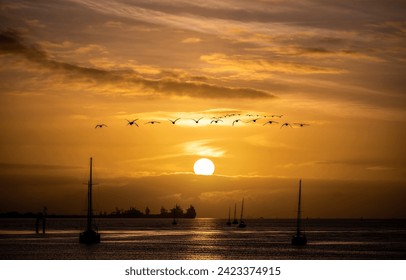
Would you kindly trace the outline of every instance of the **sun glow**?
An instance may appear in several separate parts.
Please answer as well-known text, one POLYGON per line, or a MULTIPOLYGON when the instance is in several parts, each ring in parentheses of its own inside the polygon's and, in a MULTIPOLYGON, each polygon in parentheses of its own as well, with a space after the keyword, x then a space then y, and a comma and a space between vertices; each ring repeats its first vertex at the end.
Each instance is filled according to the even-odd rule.
POLYGON ((206 158, 202 158, 198 160, 197 160, 194 165, 194 171, 196 175, 206 175, 208 176, 213 174, 215 169, 214 163, 210 160, 206 158))

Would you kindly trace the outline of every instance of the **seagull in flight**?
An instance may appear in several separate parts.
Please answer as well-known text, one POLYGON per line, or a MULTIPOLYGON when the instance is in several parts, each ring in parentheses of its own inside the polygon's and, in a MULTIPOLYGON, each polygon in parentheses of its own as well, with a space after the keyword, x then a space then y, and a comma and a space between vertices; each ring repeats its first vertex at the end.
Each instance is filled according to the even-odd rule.
POLYGON ((105 124, 98 124, 94 127, 97 128, 109 127, 105 124))
POLYGON ((203 117, 199 118, 198 120, 192 119, 197 125, 202 118, 203 120, 203 117))
POLYGON ((309 126, 309 124, 301 123, 295 123, 293 124, 301 127, 305 126, 309 126))
POLYGON ((293 128, 290 123, 286 123, 282 124, 280 128, 284 127, 284 126, 288 127, 288 126, 292 128, 293 128))
POLYGON ((212 125, 213 122, 217 124, 219 121, 223 122, 223 120, 219 119, 215 119, 217 120, 213 120, 210 122, 212 125))
POLYGON ((247 122, 247 123, 252 122, 256 123, 256 121, 262 118, 257 118, 255 119, 253 119, 247 122))
POLYGON ((241 119, 237 119, 233 121, 232 126, 234 126, 234 124, 240 122, 238 121, 243 121, 241 119))
POLYGON ((137 125, 135 126, 139 127, 137 123, 135 122, 139 119, 135 119, 131 121, 130 121, 126 119, 128 123, 126 124, 132 126, 133 125, 137 125))
POLYGON ((157 123, 161 123, 158 121, 151 121, 144 123, 147 124, 152 124, 152 125, 157 123))
POLYGON ((167 119, 173 124, 174 124, 181 118, 176 118, 178 119, 173 120, 167 119))
POLYGON ((266 124, 278 123, 277 124, 280 122, 273 121, 271 120, 263 124, 264 127, 266 124))

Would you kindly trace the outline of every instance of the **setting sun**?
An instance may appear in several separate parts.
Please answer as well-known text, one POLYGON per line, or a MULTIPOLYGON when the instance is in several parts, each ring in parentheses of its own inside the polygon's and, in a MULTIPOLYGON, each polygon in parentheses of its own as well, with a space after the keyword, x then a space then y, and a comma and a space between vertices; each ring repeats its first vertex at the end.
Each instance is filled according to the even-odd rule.
POLYGON ((214 163, 210 160, 206 158, 202 158, 198 160, 197 160, 194 165, 194 171, 196 175, 212 175, 214 172, 215 168, 214 163))

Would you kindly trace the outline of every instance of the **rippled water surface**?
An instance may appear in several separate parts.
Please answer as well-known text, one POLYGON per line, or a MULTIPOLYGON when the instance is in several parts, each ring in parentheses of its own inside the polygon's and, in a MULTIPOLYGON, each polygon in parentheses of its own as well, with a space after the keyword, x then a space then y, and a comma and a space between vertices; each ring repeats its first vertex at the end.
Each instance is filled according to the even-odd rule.
POLYGON ((47 219, 47 234, 37 236, 34 231, 35 219, 0 219, 0 259, 194 259, 255 259, 259 260, 268 259, 406 259, 406 220, 309 220, 305 221, 308 244, 305 248, 296 248, 289 243, 295 228, 295 220, 271 220, 265 219, 247 220, 248 227, 240 230, 234 226, 229 227, 225 225, 226 220, 216 219, 190 219, 180 220, 178 225, 172 226, 171 219, 98 219, 97 223, 102 240, 101 244, 89 245, 79 244, 79 234, 85 226, 85 219, 47 219))

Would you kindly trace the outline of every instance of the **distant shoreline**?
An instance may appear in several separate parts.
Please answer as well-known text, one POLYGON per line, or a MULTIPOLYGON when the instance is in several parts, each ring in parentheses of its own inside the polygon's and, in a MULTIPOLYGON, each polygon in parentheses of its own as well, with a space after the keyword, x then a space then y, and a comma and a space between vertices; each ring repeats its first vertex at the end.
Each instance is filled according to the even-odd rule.
MULTIPOLYGON (((119 215, 105 215, 94 215, 93 217, 97 219, 124 219, 122 218, 129 219, 173 219, 173 216, 169 215, 152 214, 148 215, 139 216, 119 215)), ((308 218, 303 220, 314 220, 312 221, 321 220, 352 220, 361 222, 364 221, 394 220, 395 221, 406 221, 406 218, 362 218, 364 219, 356 218, 350 218, 346 217, 338 218, 318 218, 320 217, 312 218, 308 218)), ((0 219, 35 219, 39 216, 33 213, 27 213, 23 214, 19 213, 19 215, 4 213, 0 213, 0 219)), ((68 219, 70 218, 85 219, 88 217, 86 215, 66 214, 67 215, 59 214, 50 214, 45 217, 52 219, 68 219)), ((246 220, 294 220, 294 217, 287 218, 263 217, 252 217, 250 218, 246 218, 246 220)), ((227 220, 227 217, 198 217, 201 219, 212 219, 227 220)), ((178 216, 175 218, 186 219, 196 219, 196 216, 190 216, 184 215, 182 216, 178 216)))
MULTIPOLYGON (((168 219, 173 218, 173 215, 168 215, 154 214, 138 216, 126 215, 105 215, 101 214, 103 215, 93 215, 94 218, 123 218, 150 219, 148 218, 157 219, 155 218, 168 219)), ((0 214, 0 218, 6 218, 4 219, 15 218, 22 219, 26 218, 33 219, 38 217, 39 216, 33 213, 17 214, 2 214, 4 213, 0 214)), ((48 218, 85 218, 88 216, 84 215, 72 215, 50 214, 45 217, 48 218)), ((175 217, 177 218, 181 218, 192 219, 196 218, 196 216, 192 216, 185 214, 181 215, 175 217)))

